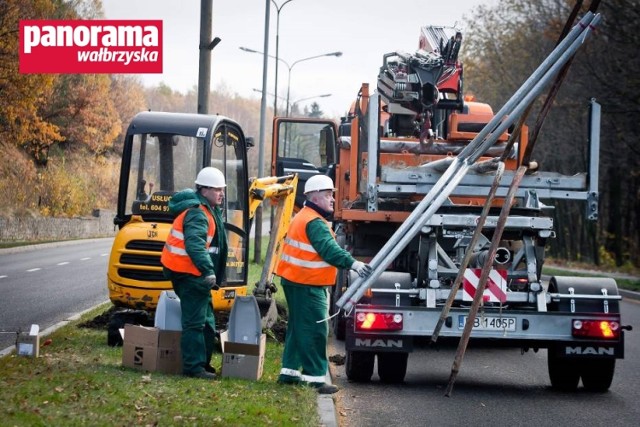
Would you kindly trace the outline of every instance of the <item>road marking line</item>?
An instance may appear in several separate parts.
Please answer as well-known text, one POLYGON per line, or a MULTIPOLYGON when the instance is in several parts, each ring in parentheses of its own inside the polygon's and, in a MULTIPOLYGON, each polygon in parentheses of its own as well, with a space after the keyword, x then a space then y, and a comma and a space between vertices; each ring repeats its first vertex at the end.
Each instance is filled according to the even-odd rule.
POLYGON ((80 261, 90 260, 92 258, 88 257, 84 257, 86 258, 81 258, 80 261))
POLYGON ((42 269, 40 268, 35 268, 27 270, 27 272, 32 272, 37 271, 42 269))
POLYGON ((68 262, 61 262, 56 265, 60 266, 69 264, 69 262, 68 262))
POLYGON ((0 279, 8 277, 7 275, 0 275, 0 279))
POLYGON ((107 256, 110 254, 106 253, 104 253, 100 255, 102 257, 107 256))

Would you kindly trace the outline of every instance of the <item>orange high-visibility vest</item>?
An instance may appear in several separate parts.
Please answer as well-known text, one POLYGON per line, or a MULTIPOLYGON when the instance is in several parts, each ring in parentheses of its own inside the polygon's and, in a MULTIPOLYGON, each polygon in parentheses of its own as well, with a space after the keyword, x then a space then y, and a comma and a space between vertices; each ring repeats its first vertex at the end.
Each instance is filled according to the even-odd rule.
MULTIPOLYGON (((179 214, 175 219, 162 252, 161 259, 161 263, 166 267, 174 272, 189 273, 200 277, 202 274, 193 263, 186 251, 183 229, 184 224, 184 219, 188 210, 186 210, 179 214)), ((215 221, 212 215, 204 205, 199 205, 200 209, 204 212, 208 220, 208 227, 206 243, 205 247, 209 253, 217 253, 219 247, 212 247, 211 244, 216 230, 215 221)))
POLYGON ((334 238, 335 236, 328 223, 323 217, 314 210, 308 207, 304 207, 296 215, 292 221, 283 245, 282 255, 276 269, 276 274, 288 280, 296 283, 319 286, 330 286, 335 283, 337 268, 324 261, 313 247, 306 233, 306 227, 309 222, 318 218, 325 222, 334 238))

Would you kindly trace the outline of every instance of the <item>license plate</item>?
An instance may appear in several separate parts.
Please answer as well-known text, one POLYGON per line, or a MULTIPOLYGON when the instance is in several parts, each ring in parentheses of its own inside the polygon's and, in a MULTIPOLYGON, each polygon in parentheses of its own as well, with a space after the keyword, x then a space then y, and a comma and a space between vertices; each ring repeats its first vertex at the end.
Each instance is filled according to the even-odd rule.
POLYGON ((235 290, 225 290, 224 295, 224 299, 234 299, 236 294, 235 290))
MULTIPOLYGON (((516 318, 510 317, 482 316, 477 316, 474 320, 474 330, 499 331, 508 331, 512 332, 516 331, 516 318)), ((467 320, 467 316, 459 316, 459 329, 463 329, 467 320)))

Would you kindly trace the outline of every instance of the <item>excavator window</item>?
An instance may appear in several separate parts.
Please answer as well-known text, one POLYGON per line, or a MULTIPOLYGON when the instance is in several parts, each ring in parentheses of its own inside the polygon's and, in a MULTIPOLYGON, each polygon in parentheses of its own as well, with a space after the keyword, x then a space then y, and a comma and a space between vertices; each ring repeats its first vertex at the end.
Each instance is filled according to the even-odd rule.
POLYGON ((178 190, 192 187, 198 169, 196 160, 202 152, 203 140, 189 136, 161 133, 133 134, 126 204, 130 211, 125 212, 126 215, 142 215, 144 219, 171 222, 173 217, 168 211, 168 201, 171 195, 178 190))

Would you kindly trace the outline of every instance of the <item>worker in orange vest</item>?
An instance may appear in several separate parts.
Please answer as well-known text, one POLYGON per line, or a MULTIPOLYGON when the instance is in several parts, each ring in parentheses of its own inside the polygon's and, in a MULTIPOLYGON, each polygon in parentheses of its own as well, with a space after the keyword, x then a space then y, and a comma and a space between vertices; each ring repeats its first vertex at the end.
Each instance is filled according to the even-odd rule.
POLYGON ((206 379, 215 379, 215 370, 210 364, 215 345, 215 321, 212 303, 211 290, 217 290, 224 277, 228 247, 228 243, 221 211, 226 184, 224 176, 220 170, 212 167, 205 167, 198 174, 195 181, 196 191, 189 189, 181 191, 172 196, 169 205, 170 212, 177 214, 161 255, 164 275, 172 282, 174 290, 180 299, 182 328, 181 345, 183 373, 188 376, 206 379))
POLYGON ((324 383, 328 367, 327 349, 328 325, 328 288, 335 284, 337 268, 354 270, 362 277, 367 277, 373 269, 367 264, 356 260, 336 243, 335 236, 327 220, 333 213, 335 200, 332 194, 335 190, 332 179, 324 175, 315 175, 306 182, 304 192, 306 199, 305 205, 296 215, 292 221, 284 241, 282 254, 275 273, 281 277, 281 282, 288 305, 288 322, 281 368, 278 382, 288 384, 303 384, 315 387, 320 394, 331 394, 339 391, 336 386, 324 383))

